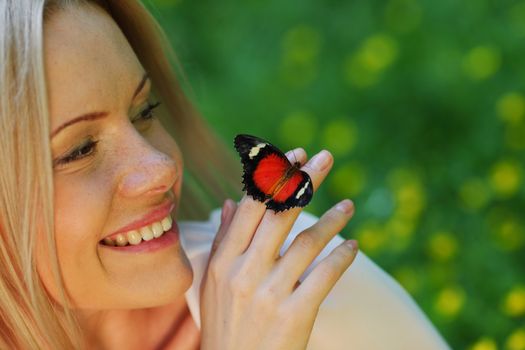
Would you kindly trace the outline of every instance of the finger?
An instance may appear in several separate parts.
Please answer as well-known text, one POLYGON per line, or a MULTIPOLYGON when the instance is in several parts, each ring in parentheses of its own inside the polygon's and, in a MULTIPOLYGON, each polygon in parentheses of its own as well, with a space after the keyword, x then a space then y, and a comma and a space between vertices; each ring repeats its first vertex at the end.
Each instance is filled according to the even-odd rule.
POLYGON ((228 198, 224 202, 221 213, 221 222, 219 228, 215 237, 210 251, 209 260, 213 257, 217 249, 220 245, 223 240, 230 225, 234 214, 237 208, 237 204, 232 200, 228 198))
MULTIPOLYGON (((245 194, 240 201, 234 216, 230 225, 231 232, 224 238, 224 242, 217 249, 216 255, 227 257, 238 256, 242 254, 250 244, 254 234, 262 219, 266 211, 266 206, 264 203, 254 199, 250 196, 245 194)), ((301 154, 301 149, 296 149, 288 153, 294 153, 296 157, 301 154)))
MULTIPOLYGON (((257 255, 266 260, 275 260, 279 255, 279 250, 291 229, 298 216, 303 208, 297 207, 288 210, 282 213, 276 213, 272 211, 267 211, 259 224, 252 243, 250 247, 257 255)), ((333 164, 333 158, 329 151, 323 150, 317 154, 304 165, 301 169, 309 174, 315 192, 327 175, 333 164)))
POLYGON ((289 294, 294 288, 294 284, 324 248, 329 241, 345 227, 354 212, 354 208, 353 203, 349 200, 343 200, 329 210, 313 225, 299 234, 294 240, 289 248, 286 252, 278 261, 272 274, 271 279, 275 285, 279 285, 284 293, 289 294))
POLYGON ((358 246, 356 240, 349 240, 343 242, 337 247, 314 268, 292 294, 293 300, 301 305, 320 305, 325 298, 342 275, 353 262, 358 251, 358 246))

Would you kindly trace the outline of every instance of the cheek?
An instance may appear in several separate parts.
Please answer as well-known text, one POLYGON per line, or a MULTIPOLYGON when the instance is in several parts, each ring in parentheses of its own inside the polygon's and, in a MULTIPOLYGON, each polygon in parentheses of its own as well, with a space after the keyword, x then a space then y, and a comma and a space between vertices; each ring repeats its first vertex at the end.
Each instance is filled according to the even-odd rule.
MULTIPOLYGON (((75 303, 84 299, 87 295, 96 291, 96 285, 91 282, 104 279, 102 266, 98 262, 97 245, 109 211, 107 206, 110 202, 111 186, 105 181, 94 176, 90 179, 72 176, 63 181, 59 178, 55 178, 54 184, 55 190, 55 238, 59 263, 63 273, 66 290, 75 303)), ((45 250, 42 245, 37 254, 37 262, 44 284, 53 297, 57 300, 56 284, 52 281, 49 266, 49 261, 46 257, 45 250)))

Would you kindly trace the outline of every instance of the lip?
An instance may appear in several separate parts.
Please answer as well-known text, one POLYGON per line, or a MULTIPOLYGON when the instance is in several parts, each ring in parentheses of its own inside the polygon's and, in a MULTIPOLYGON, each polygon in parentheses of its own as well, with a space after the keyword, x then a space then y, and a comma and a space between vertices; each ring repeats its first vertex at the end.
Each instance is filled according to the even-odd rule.
POLYGON ((139 219, 134 221, 127 225, 122 227, 110 234, 104 237, 102 240, 106 238, 112 238, 114 239, 116 235, 127 232, 133 230, 137 230, 141 228, 149 225, 153 223, 161 220, 168 216, 174 208, 175 204, 172 200, 168 200, 150 212, 139 219))
POLYGON ((118 246, 101 245, 102 249, 105 250, 124 254, 129 253, 150 253, 154 252, 163 251, 169 247, 176 245, 179 240, 179 229, 177 223, 174 221, 172 225, 172 228, 159 237, 148 241, 144 241, 137 245, 128 245, 120 247, 118 246))

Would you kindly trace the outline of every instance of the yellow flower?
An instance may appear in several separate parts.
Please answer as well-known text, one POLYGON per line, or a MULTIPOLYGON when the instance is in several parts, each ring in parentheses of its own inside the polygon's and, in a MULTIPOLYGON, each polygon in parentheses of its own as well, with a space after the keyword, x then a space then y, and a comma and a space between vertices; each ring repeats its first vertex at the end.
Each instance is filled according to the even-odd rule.
POLYGON ((434 306, 437 313, 443 316, 450 318, 454 317, 460 312, 464 305, 465 301, 465 292, 461 287, 457 286, 450 286, 444 288, 438 295, 435 301, 434 306))
POLYGON ((394 215, 385 223, 385 227, 386 231, 394 237, 394 239, 407 239, 411 238, 415 230, 416 224, 413 220, 409 219, 405 219, 405 218, 394 215))
POLYGON ((369 37, 366 41, 365 41, 359 53, 361 63, 370 71, 377 72, 384 70, 394 62, 398 54, 397 42, 392 38, 386 35, 380 34, 369 37))
POLYGON ((282 42, 283 51, 282 62, 282 72, 284 80, 293 86, 299 87, 303 87, 309 84, 317 75, 317 59, 321 45, 321 36, 319 32, 313 28, 305 25, 300 25, 289 30, 285 35, 282 42))
POLYGON ((414 218, 419 215, 422 210, 424 209, 426 200, 425 199, 425 193, 422 186, 416 182, 404 184, 394 190, 395 197, 397 206, 396 211, 400 216, 407 218, 414 218))
POLYGON ((414 295, 421 287, 420 282, 420 278, 416 272, 412 267, 402 267, 393 271, 393 276, 410 294, 414 295))
POLYGON ((494 231, 496 243, 503 249, 506 250, 511 251, 519 249, 522 247, 525 241, 525 229, 521 221, 515 218, 510 216, 496 223, 493 229, 494 231))
POLYGON ((414 220, 401 217, 394 215, 389 220, 385 222, 384 227, 385 232, 389 237, 389 248, 393 251, 397 251, 397 252, 405 250, 410 244, 412 242, 413 234, 415 231, 416 223, 414 220))
POLYGON ((519 93, 515 92, 510 92, 499 98, 496 105, 496 109, 499 117, 504 121, 511 124, 517 124, 522 121, 525 111, 525 100, 523 96, 519 93))
POLYGON ((366 183, 366 178, 365 171, 360 164, 353 162, 344 164, 340 167, 335 169, 330 177, 329 176, 328 188, 332 195, 337 198, 354 197, 362 191, 366 183))
POLYGON ((319 53, 321 44, 321 35, 317 30, 309 26, 304 25, 300 25, 290 29, 284 36, 282 44, 285 54, 284 59, 294 62, 303 62, 315 60, 319 53))
POLYGON ((448 232, 438 232, 432 235, 428 243, 428 251, 430 255, 434 260, 441 261, 447 261, 452 259, 457 253, 458 247, 458 243, 456 237, 452 233, 448 232))
POLYGON ((317 128, 317 119, 311 113, 304 111, 296 111, 284 117, 279 129, 282 142, 289 148, 300 147, 307 147, 314 139, 317 128))
POLYGON ((486 205, 489 200, 490 194, 488 186, 483 180, 477 178, 473 178, 468 180, 462 184, 459 191, 459 195, 462 203, 465 208, 472 211, 476 211, 482 208, 486 205))
POLYGON ((470 350, 497 350, 497 346, 494 340, 490 338, 486 337, 483 337, 471 346, 470 350))
POLYGON ((419 216, 426 205, 426 194, 419 174, 415 171, 404 168, 395 168, 387 176, 388 182, 393 194, 395 207, 394 212, 394 216, 398 219, 415 224, 419 216))
POLYGON ((477 46, 468 52, 463 59, 463 68, 468 77, 474 80, 482 80, 490 77, 498 71, 500 67, 501 59, 499 51, 497 48, 490 46, 477 46))
POLYGON ((513 287, 508 293, 505 297, 503 303, 503 310, 507 315, 515 317, 516 316, 520 316, 525 314, 525 286, 519 285, 513 287))
POLYGON ((506 349, 509 350, 525 350, 525 330, 524 328, 520 328, 518 329, 517 329, 512 333, 510 335, 507 339, 506 344, 506 349))
POLYGON ((353 150, 357 142, 357 128, 354 122, 348 118, 344 119, 340 119, 329 121, 324 128, 322 135, 322 143, 334 156, 346 154, 353 150))
POLYGON ((522 170, 518 162, 510 160, 501 160, 493 166, 490 175, 490 179, 492 187, 495 193, 501 197, 506 198, 515 194, 519 190, 522 183, 522 170))
POLYGON ((394 39, 387 35, 381 34, 377 34, 366 39, 357 52, 348 56, 345 61, 344 66, 344 73, 347 81, 352 84, 358 87, 368 87, 374 85, 379 78, 381 73, 393 63, 397 59, 398 53, 398 44, 394 39))
POLYGON ((374 222, 368 222, 363 225, 357 229, 356 236, 359 243, 360 247, 366 254, 373 255, 377 253, 384 248, 387 241, 386 233, 381 226, 374 222))

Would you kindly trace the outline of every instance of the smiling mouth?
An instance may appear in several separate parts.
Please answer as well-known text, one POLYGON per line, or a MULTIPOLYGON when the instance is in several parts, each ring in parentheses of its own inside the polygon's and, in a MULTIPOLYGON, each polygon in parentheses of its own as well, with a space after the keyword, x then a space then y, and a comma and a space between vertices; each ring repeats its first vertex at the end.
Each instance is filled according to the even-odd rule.
POLYGON ((119 233, 113 236, 107 237, 100 241, 102 245, 122 247, 132 245, 138 245, 143 242, 153 240, 158 238, 171 229, 173 222, 173 220, 169 214, 166 217, 149 225, 143 227, 137 230, 132 230, 127 232, 119 233))

